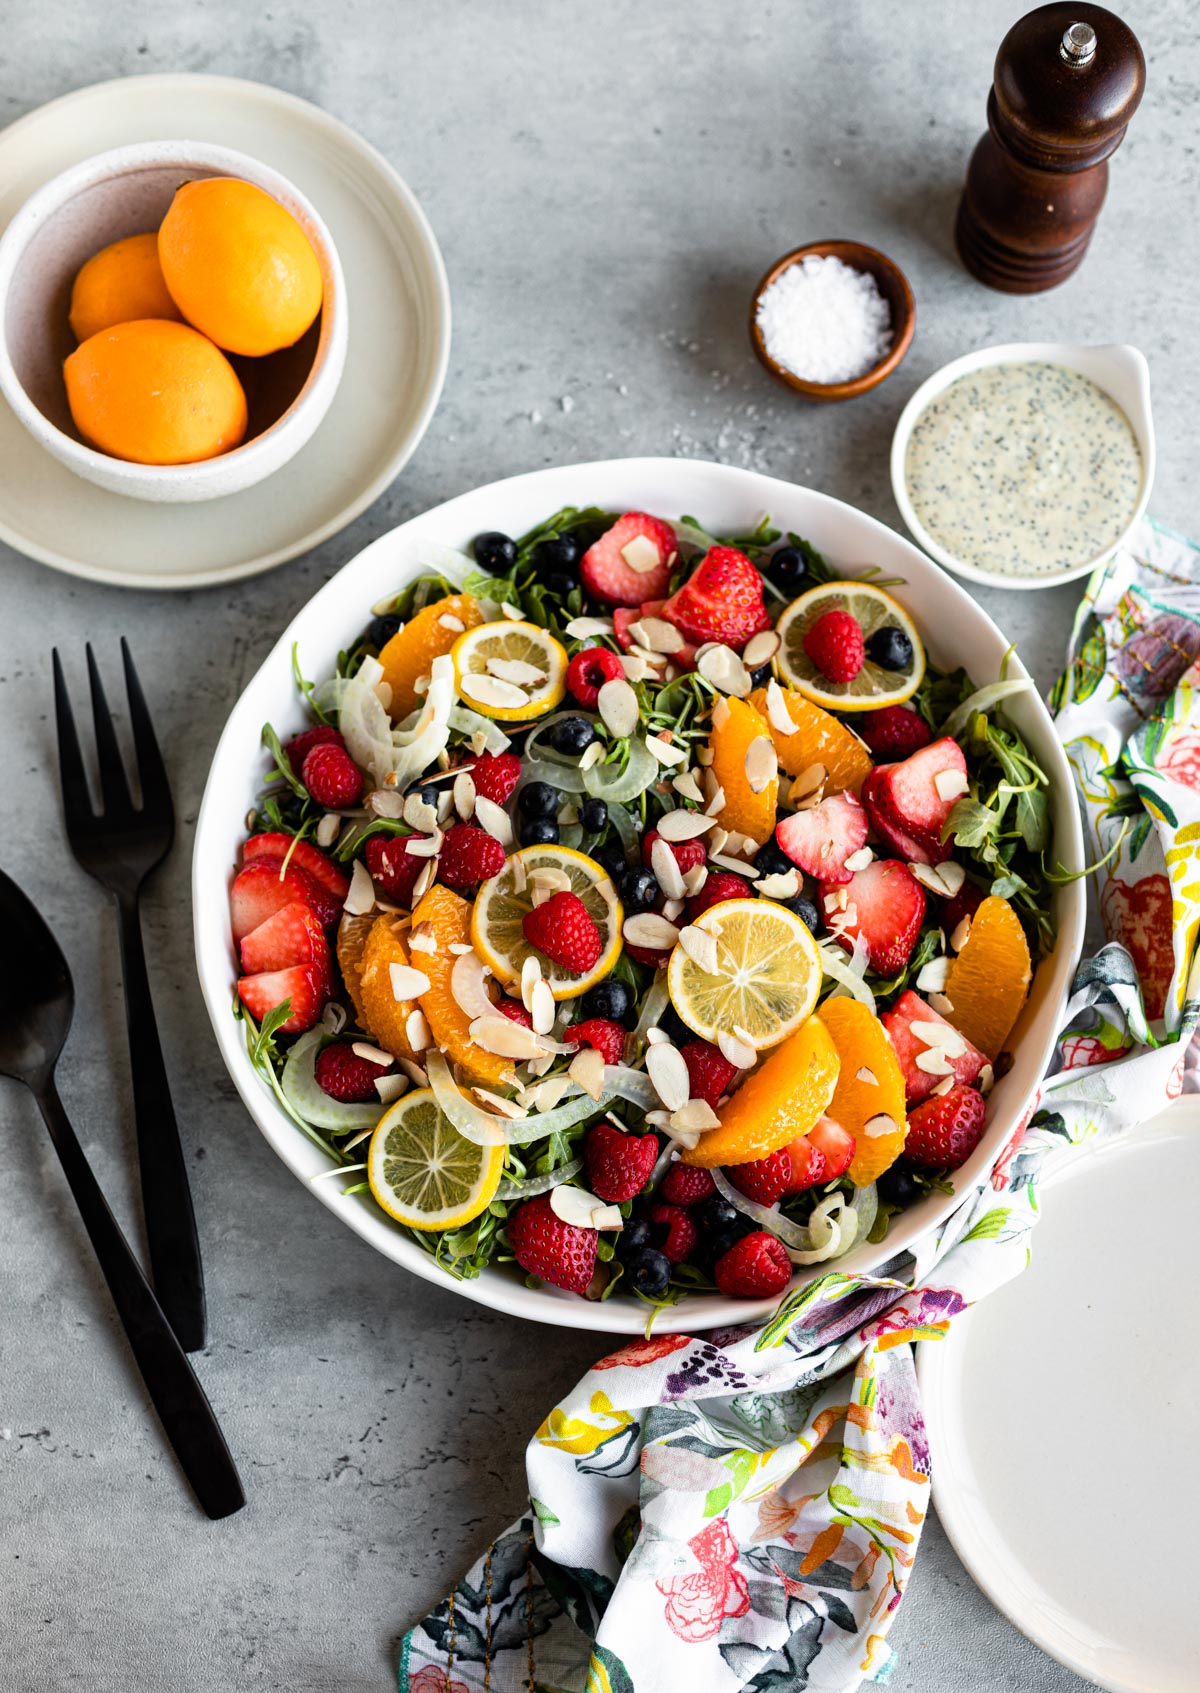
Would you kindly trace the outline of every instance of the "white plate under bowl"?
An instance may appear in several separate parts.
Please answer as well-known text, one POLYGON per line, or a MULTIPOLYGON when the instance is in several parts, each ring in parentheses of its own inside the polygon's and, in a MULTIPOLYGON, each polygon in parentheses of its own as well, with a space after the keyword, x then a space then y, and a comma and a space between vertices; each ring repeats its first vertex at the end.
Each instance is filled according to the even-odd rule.
MULTIPOLYGON (((193 906, 199 979, 224 1061, 255 1122, 290 1169, 307 1184, 331 1163, 284 1115, 246 1054, 243 1028, 229 1009, 237 970, 229 924, 228 891, 245 831, 245 816, 268 769, 259 734, 269 720, 285 739, 305 723, 290 667, 294 641, 304 675, 317 680, 333 672, 339 652, 361 634, 372 604, 419 574, 418 549, 422 537, 461 548, 486 529, 520 535, 564 505, 649 510, 670 518, 691 513, 713 533, 743 533, 766 511, 780 528, 801 533, 842 570, 873 563, 905 584, 896 590, 920 626, 935 665, 964 665, 980 685, 997 679, 1009 643, 980 608, 910 543, 876 521, 829 496, 733 467, 674 459, 629 459, 541 470, 490 485, 450 501, 378 538, 322 587, 294 619, 232 710, 214 757, 197 825, 193 864, 193 906)), ((439 1280, 484 1305, 546 1322, 617 1333, 641 1332, 647 1308, 631 1298, 593 1304, 554 1288, 528 1288, 511 1266, 491 1269, 475 1281, 455 1282, 365 1196, 342 1197, 326 1181, 313 1188, 318 1198, 384 1255, 427 1279, 439 1280)), ((1044 1070, 1081 945, 1084 905, 1082 882, 1061 888, 1055 897, 1059 936, 1055 952, 1040 968, 1014 1043, 1015 1063, 991 1094, 989 1126, 977 1151, 953 1179, 956 1192, 981 1179, 1010 1137, 1044 1070)), ((1051 780, 1056 856, 1071 868, 1082 866, 1082 841, 1069 769, 1045 707, 1033 692, 1010 702, 1011 716, 1051 780)), ((862 1244, 838 1262, 847 1273, 873 1270, 954 1209, 955 1193, 934 1193, 894 1222, 884 1245, 862 1244)), ((775 1301, 738 1301, 714 1294, 692 1296, 655 1319, 659 1332, 700 1330, 751 1319, 772 1309, 775 1301)))
POLYGON ((1148 1124, 1090 1148, 1064 1154, 1040 1190, 1042 1210, 1028 1269, 954 1322, 946 1339, 919 1348, 919 1370, 933 1461, 933 1496, 940 1521, 975 1582, 1023 1633, 1059 1662, 1112 1693, 1194 1693, 1200 1659, 1200 1612, 1195 1593, 1195 1526, 1200 1517, 1200 1363, 1195 1334, 1195 1205, 1200 1186, 1200 1100, 1185 1098, 1148 1124), (1141 1227, 1153 1242, 1152 1255, 1120 1251, 1141 1227))
POLYGON ((196 74, 135 77, 97 84, 51 102, 0 131, 0 230, 37 188, 90 155, 133 143, 183 138, 237 149, 278 170, 309 198, 331 231, 344 271, 351 326, 340 388, 315 435, 290 462, 260 484, 202 505, 157 507, 91 486, 72 474, 29 436, 6 404, 0 402, 0 539, 27 555, 71 574, 118 585, 159 589, 200 587, 258 573, 308 550, 342 529, 381 494, 411 456, 431 420, 444 381, 450 338, 450 294, 437 242, 413 193, 383 157, 348 127, 304 100, 254 82, 196 74))

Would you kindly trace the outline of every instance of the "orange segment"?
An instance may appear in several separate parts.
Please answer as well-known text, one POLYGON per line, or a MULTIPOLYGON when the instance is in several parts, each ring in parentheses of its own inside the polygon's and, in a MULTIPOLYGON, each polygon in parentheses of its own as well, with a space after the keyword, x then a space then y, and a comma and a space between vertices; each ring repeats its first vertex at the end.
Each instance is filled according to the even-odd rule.
POLYGON ((834 1042, 820 1018, 814 1015, 776 1048, 745 1079, 720 1113, 720 1126, 704 1133, 696 1147, 682 1154, 685 1163, 707 1168, 752 1161, 766 1156, 811 1130, 830 1104, 838 1077, 839 1061, 834 1042))
MULTIPOLYGON (((377 1044, 397 1057, 413 1059, 418 1057, 407 1038, 406 1022, 417 1006, 415 1001, 396 1001, 392 991, 390 965, 409 966, 411 961, 402 937, 409 926, 407 918, 385 914, 374 919, 362 945, 359 963, 358 997, 351 993, 356 1005, 361 998, 360 1020, 377 1044)), ((339 963, 341 959, 341 935, 339 931, 339 963)))
POLYGON ((905 1086, 898 1059, 879 1018, 859 1000, 841 996, 824 1001, 818 1014, 837 1050, 841 1068, 827 1114, 855 1137, 856 1147, 849 1174, 856 1187, 865 1186, 876 1180, 898 1157, 906 1139, 905 1086), (894 1126, 889 1131, 885 1118, 894 1126))
POLYGON ((395 721, 404 718, 422 702, 415 689, 416 680, 431 673, 433 658, 449 653, 464 630, 481 624, 483 620, 477 601, 470 595, 452 595, 432 603, 416 614, 385 644, 379 655, 384 674, 382 678, 392 689, 390 713, 395 721))
POLYGON ((787 713, 795 727, 795 733, 780 730, 769 718, 766 689, 757 689, 749 695, 748 702, 766 721, 782 769, 791 777, 796 777, 816 763, 825 767, 826 773, 825 794, 848 790, 858 796, 863 781, 873 768, 870 752, 856 734, 823 709, 794 690, 780 689, 787 713))
POLYGON ((753 706, 735 697, 721 698, 714 704, 711 740, 713 773, 726 798, 718 819, 722 828, 743 833, 760 845, 770 838, 776 823, 778 781, 773 777, 760 794, 754 792, 746 773, 746 755, 753 742, 760 737, 771 741, 769 728, 765 720, 753 706))
POLYGON ((470 1021, 454 997, 450 980, 457 956, 450 949, 452 945, 470 945, 471 904, 441 884, 433 884, 412 912, 413 927, 428 921, 437 943, 437 951, 418 953, 418 965, 430 979, 430 989, 419 998, 434 1041, 452 1063, 459 1065, 474 1081, 495 1087, 512 1081, 513 1061, 487 1052, 472 1042, 469 1031, 470 1021))
POLYGON ((367 939, 376 919, 370 915, 353 915, 344 912, 339 924, 336 940, 336 955, 343 980, 359 1021, 365 1027, 361 986, 362 958, 367 939))
POLYGON ((1003 898, 990 896, 981 903, 972 920, 968 938, 950 966, 945 992, 952 1009, 945 1015, 964 1036, 993 1060, 998 1056, 1025 1001, 1032 977, 1032 963, 1024 931, 1013 907, 1003 898))

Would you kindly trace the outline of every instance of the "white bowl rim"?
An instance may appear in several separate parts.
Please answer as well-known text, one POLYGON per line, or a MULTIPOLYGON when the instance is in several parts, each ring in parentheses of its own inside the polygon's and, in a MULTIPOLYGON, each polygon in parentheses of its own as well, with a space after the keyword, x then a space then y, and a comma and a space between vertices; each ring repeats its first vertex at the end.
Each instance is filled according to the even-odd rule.
MULTIPOLYGON (((319 624, 343 602, 349 577, 368 575, 374 556, 395 551, 400 537, 449 539, 448 526, 462 545, 460 509, 504 492, 530 495, 531 522, 559 504, 589 502, 588 486, 612 478, 695 473, 744 497, 748 516, 800 496, 834 516, 846 515, 906 554, 916 572, 942 574, 908 539, 833 496, 747 470, 700 460, 642 457, 544 468, 477 487, 409 519, 367 545, 327 581, 298 611, 235 702, 217 744, 197 817, 192 866, 193 925, 199 984, 224 1063, 253 1121, 287 1167, 329 1209, 384 1256, 421 1277, 499 1312, 558 1326, 623 1335, 643 1333, 647 1312, 634 1300, 591 1302, 546 1286, 531 1288, 506 1271, 488 1271, 473 1281, 457 1281, 377 1209, 342 1199, 329 1182, 312 1183, 314 1156, 327 1165, 312 1142, 281 1111, 245 1051, 244 1026, 231 1013, 231 992, 236 971, 229 930, 227 888, 233 865, 226 865, 220 841, 226 772, 243 771, 261 723, 251 696, 260 680, 276 670, 292 677, 292 648, 307 623, 319 624)), ((1083 940, 1085 903, 1082 883, 1076 881, 1058 890, 1057 985, 1042 1003, 1021 1044, 1037 1051, 1036 1078, 1022 1101, 1015 1098, 1000 1136, 994 1126, 954 1178, 952 1194, 934 1194, 901 1218, 886 1242, 861 1259, 859 1246, 835 1266, 851 1273, 871 1274, 948 1216, 965 1192, 982 1181, 1022 1118, 1053 1047, 1083 940)), ((699 1332, 751 1322, 771 1314, 779 1300, 739 1300, 701 1293, 655 1315, 655 1333, 699 1332)), ((1026 698, 1046 730, 1045 758, 1069 802, 1061 808, 1068 838, 1056 838, 1057 857, 1071 869, 1084 863, 1082 833, 1070 771, 1043 701, 1036 692, 1026 698)), ((988 615, 952 580, 938 580, 938 592, 993 641, 998 667, 1009 645, 988 615)), ((419 571, 411 564, 388 577, 398 586, 419 571)), ((1008 659, 1009 676, 1028 674, 1013 654, 1008 659)))
POLYGON ((348 313, 345 281, 336 245, 317 209, 299 187, 279 171, 251 155, 212 143, 165 137, 151 142, 130 143, 86 158, 58 173, 26 199, 0 235, 0 393, 35 439, 53 436, 56 452, 64 462, 94 468, 133 486, 147 488, 174 483, 183 475, 197 490, 209 482, 227 482, 233 465, 251 482, 257 458, 275 458, 280 436, 306 426, 313 405, 328 404, 340 378, 346 350, 348 313), (17 375, 8 346, 5 324, 9 288, 26 249, 40 222, 93 184, 131 169, 171 163, 175 154, 291 198, 301 209, 321 247, 321 255, 332 283, 332 299, 325 313, 311 367, 291 404, 267 429, 228 452, 207 460, 171 465, 143 465, 96 450, 63 431, 34 404, 17 375))
MULTIPOLYGON (((1156 446, 1150 397, 1148 362, 1141 350, 1127 343, 1025 342, 998 344, 974 350, 946 363, 928 377, 907 401, 894 429, 890 453, 890 475, 894 498, 906 525, 919 546, 938 563, 959 576, 983 586, 1024 591, 1060 585, 1084 577, 1109 558, 1122 546, 1147 512, 1156 468, 1156 446), (1130 366, 1138 382, 1140 406, 1137 415, 1122 406, 1137 439, 1143 466, 1141 491, 1133 515, 1120 534, 1097 555, 1083 563, 1043 575, 1008 575, 986 570, 958 558, 934 539, 915 513, 908 491, 904 469, 909 439, 918 418, 932 400, 960 376, 1002 362, 1039 362, 1064 363, 1067 357, 1086 354, 1107 355, 1114 364, 1118 358, 1130 366)), ((1100 388, 1107 388, 1101 375, 1090 376, 1100 388)))

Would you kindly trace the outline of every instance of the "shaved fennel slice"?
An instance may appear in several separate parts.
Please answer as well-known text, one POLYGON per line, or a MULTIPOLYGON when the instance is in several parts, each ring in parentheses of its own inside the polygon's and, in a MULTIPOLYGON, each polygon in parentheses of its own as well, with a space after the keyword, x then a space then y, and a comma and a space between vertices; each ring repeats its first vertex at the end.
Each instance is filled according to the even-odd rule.
POLYGON ((609 805, 609 819, 620 838, 622 847, 628 862, 633 863, 638 858, 640 843, 640 836, 631 813, 624 805, 609 805))
POLYGON ((343 692, 338 724, 351 757, 362 768, 368 770, 376 786, 391 786, 401 790, 416 776, 422 773, 445 747, 449 736, 449 716, 455 697, 453 663, 447 654, 433 659, 431 681, 415 724, 410 728, 394 728, 375 690, 384 673, 377 659, 367 655, 343 692))
POLYGON ((483 750, 488 753, 499 754, 507 750, 511 743, 509 738, 494 721, 458 703, 449 712, 449 724, 452 729, 468 737, 484 735, 483 750))
POLYGON ((865 963, 866 954, 865 947, 860 955, 857 940, 854 954, 847 956, 838 943, 819 943, 818 948, 824 975, 830 978, 849 996, 859 1000, 872 1012, 876 1012, 875 996, 856 966, 865 963))
POLYGON ((638 797, 658 779, 661 773, 661 768, 642 738, 631 740, 626 770, 615 780, 604 764, 592 765, 584 774, 585 789, 593 797, 602 798, 610 805, 623 805, 638 797))
POLYGON ((545 782, 567 793, 580 794, 586 792, 585 773, 572 766, 544 759, 525 757, 523 761, 518 790, 535 781, 545 782))
POLYGON ((501 1182, 494 1197, 499 1201, 522 1201, 545 1193, 569 1180, 581 1171, 584 1160, 577 1156, 550 1172, 521 1181, 505 1177, 501 1182))
POLYGON ((572 1127, 585 1118, 601 1112, 614 1096, 609 1090, 603 1091, 598 1102, 584 1095, 550 1111, 520 1119, 501 1118, 473 1104, 456 1085, 444 1055, 434 1050, 427 1056, 426 1069, 430 1085, 439 1108, 462 1136, 477 1145, 510 1145, 526 1144, 572 1127))
POLYGON ((460 590, 464 588, 469 577, 480 574, 480 567, 466 554, 430 537, 421 537, 416 544, 416 553, 419 564, 428 568, 460 590))
POLYGON ((649 990, 633 1033, 635 1040, 644 1040, 649 1029, 656 1026, 670 1003, 665 974, 656 980, 649 990))
POLYGON ((646 1111, 659 1108, 662 1102, 648 1074, 623 1065, 606 1065, 604 1072, 604 1090, 646 1111))
POLYGON ((947 717, 940 730, 941 737, 956 738, 968 724, 972 712, 977 711, 985 712, 1001 701, 1015 695, 1034 691, 1034 682, 1029 677, 987 684, 969 696, 947 717))
POLYGON ((750 1199, 734 1187, 720 1167, 710 1171, 719 1193, 739 1210, 781 1241, 793 1262, 799 1265, 821 1262, 840 1255, 852 1245, 857 1233, 858 1215, 847 1203, 845 1194, 838 1191, 818 1203, 805 1226, 784 1217, 775 1207, 766 1207, 750 1199))
POLYGON ((375 1127, 386 1109, 383 1103, 345 1103, 332 1099, 315 1080, 315 1062, 324 1042, 324 1031, 317 1027, 301 1036, 290 1051, 281 1078, 281 1087, 285 1098, 293 1110, 308 1123, 327 1132, 342 1133, 375 1127))

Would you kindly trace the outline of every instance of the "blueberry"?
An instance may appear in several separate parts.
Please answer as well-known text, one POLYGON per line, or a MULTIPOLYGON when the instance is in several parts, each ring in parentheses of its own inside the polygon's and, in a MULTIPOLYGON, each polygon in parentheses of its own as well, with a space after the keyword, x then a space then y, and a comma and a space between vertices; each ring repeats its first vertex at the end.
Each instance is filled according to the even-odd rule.
POLYGON ((585 717, 569 715, 562 718, 546 731, 545 740, 551 749, 564 756, 579 756, 598 738, 595 728, 585 717))
POLYGON ((535 563, 540 573, 561 572, 572 578, 578 574, 578 567, 583 550, 577 538, 573 534, 565 533, 539 543, 534 554, 535 563))
POLYGON ((625 1024, 633 1008, 633 996, 629 987, 619 979, 609 978, 594 986, 583 998, 584 1019, 599 1018, 625 1024))
POLYGON ((802 920, 811 933, 815 935, 819 932, 822 926, 820 913, 814 902, 803 896, 798 896, 783 903, 802 920))
POLYGON ((893 1165, 879 1176, 877 1182, 878 1197, 889 1204, 907 1208, 922 1197, 924 1192, 911 1172, 901 1161, 893 1165))
POLYGON ((667 1037, 673 1045, 682 1048, 697 1038, 693 1031, 684 1023, 672 1006, 668 1005, 660 1015, 657 1026, 667 1037))
POLYGON ((499 532, 486 532, 475 539, 473 548, 475 560, 483 570, 493 574, 502 574, 512 569, 517 559, 517 544, 511 537, 499 532))
POLYGON ((693 1208, 693 1215, 702 1234, 708 1235, 732 1229, 736 1223, 739 1216, 738 1209, 718 1193, 714 1193, 693 1208))
POLYGON ((532 818, 526 817, 521 819, 519 826, 519 838, 522 846, 547 845, 557 844, 560 837, 559 825, 551 818, 532 818))
POLYGON ((767 561, 766 570, 771 580, 784 592, 798 594, 806 582, 808 571, 807 564, 803 554, 797 547, 785 546, 777 550, 767 561))
POLYGON ((766 688, 772 677, 772 671, 771 662, 768 663, 750 672, 750 678, 752 685, 756 690, 766 688))
POLYGON ((371 642, 377 649, 381 649, 403 625, 403 619, 393 614, 374 616, 369 627, 369 637, 371 642))
POLYGON ((909 636, 900 628, 894 625, 885 625, 875 630, 866 642, 866 652, 871 661, 883 669, 899 672, 909 671, 913 662, 913 647, 909 636))
POLYGON ((581 803, 579 813, 580 823, 586 831, 598 834, 608 825, 608 806, 602 799, 588 797, 581 803))
POLYGON ((666 1292, 671 1277, 671 1264, 664 1254, 651 1248, 645 1248, 629 1256, 625 1261, 625 1279, 633 1290, 652 1298, 658 1298, 666 1292))
POLYGON ((754 858, 754 866, 761 875, 783 874, 796 868, 793 862, 778 846, 773 839, 768 839, 758 850, 754 858))
POLYGON ((627 1220, 616 1241, 616 1252, 618 1257, 624 1259, 640 1253, 651 1246, 651 1225, 647 1218, 633 1216, 627 1220))
POLYGON ((702 1234, 692 1255, 700 1266, 711 1273, 717 1261, 735 1245, 740 1236, 737 1229, 732 1227, 702 1234))
POLYGON ((661 896, 660 886, 652 872, 643 868, 627 870, 620 878, 619 890, 626 913, 631 914, 650 909, 655 906, 661 896))
POLYGON ((518 809, 523 816, 531 818, 554 818, 561 803, 561 795, 551 784, 540 781, 529 783, 521 789, 518 798, 518 809))
POLYGON ((628 867, 623 848, 615 842, 598 847, 591 855, 608 873, 616 882, 624 875, 628 867))
POLYGON ((545 588, 559 598, 564 600, 578 585, 576 578, 564 572, 549 572, 542 578, 545 588))

